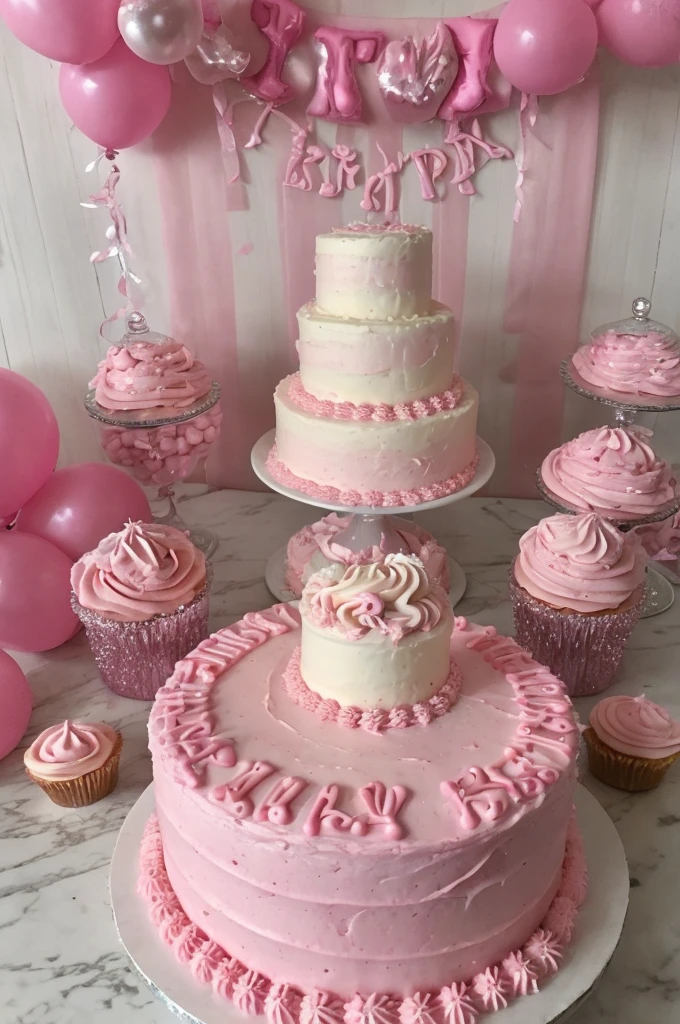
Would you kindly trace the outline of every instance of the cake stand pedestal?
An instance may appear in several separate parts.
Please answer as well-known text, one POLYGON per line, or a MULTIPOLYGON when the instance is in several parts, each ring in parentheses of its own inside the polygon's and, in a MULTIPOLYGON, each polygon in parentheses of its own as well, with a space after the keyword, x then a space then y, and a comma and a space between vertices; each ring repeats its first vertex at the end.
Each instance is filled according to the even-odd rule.
MULTIPOLYGON (((331 511, 348 513, 353 516, 350 535, 342 537, 343 546, 358 551, 373 545, 379 546, 382 537, 394 532, 388 521, 392 517, 411 516, 415 513, 445 506, 471 496, 487 483, 495 470, 495 456, 487 443, 478 437, 477 446, 479 459, 476 473, 470 483, 456 492, 445 497, 416 505, 390 507, 352 506, 324 501, 278 482, 267 469, 266 462, 275 440, 275 430, 272 429, 257 442, 252 450, 251 461, 255 473, 270 489, 299 502, 331 511)), ((276 551, 268 562, 265 577, 268 588, 273 595, 280 600, 290 600, 293 595, 285 583, 287 545, 276 551)), ((453 605, 461 599, 465 591, 466 581, 462 567, 450 556, 448 560, 451 582, 450 592, 453 605)))
MULTIPOLYGON (((584 380, 572 365, 571 357, 567 357, 561 364, 560 377, 569 389, 582 397, 601 403, 613 409, 616 426, 631 426, 635 421, 636 415, 641 412, 663 413, 680 410, 680 397, 672 398, 638 395, 630 399, 617 392, 595 386, 584 380)), ((647 571, 648 582, 642 617, 647 618, 665 611, 672 606, 675 596, 673 587, 667 578, 650 566, 647 571)), ((634 521, 618 520, 618 525, 624 529, 664 520, 678 511, 678 503, 670 503, 662 513, 646 519, 634 521)), ((539 489, 546 501, 563 511, 570 512, 576 511, 551 499, 546 488, 539 485, 539 489)))
MULTIPOLYGON (((588 791, 579 785, 575 800, 578 819, 584 841, 589 874, 588 896, 579 914, 572 942, 565 952, 560 970, 539 992, 516 1000, 503 1010, 492 1014, 481 1014, 478 1024, 562 1024, 589 996, 612 956, 619 940, 628 904, 629 882, 627 862, 617 831, 606 812, 588 791)), ((210 986, 196 981, 187 967, 178 964, 173 951, 162 942, 148 915, 148 908, 136 891, 140 845, 145 825, 155 806, 153 786, 149 785, 130 811, 120 831, 112 859, 110 878, 111 902, 119 938, 137 973, 153 992, 178 1017, 193 1024, 243 1024, 245 1019, 230 1003, 215 996, 210 986)))

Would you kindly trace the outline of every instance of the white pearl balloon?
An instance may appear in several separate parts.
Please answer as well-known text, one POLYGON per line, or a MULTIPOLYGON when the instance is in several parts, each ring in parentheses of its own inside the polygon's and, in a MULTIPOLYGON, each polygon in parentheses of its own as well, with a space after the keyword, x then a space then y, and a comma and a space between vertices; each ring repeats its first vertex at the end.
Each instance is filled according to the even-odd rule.
POLYGON ((122 37, 130 49, 142 59, 153 64, 168 65, 182 60, 194 51, 203 34, 203 13, 201 0, 123 0, 118 12, 118 26, 122 37))

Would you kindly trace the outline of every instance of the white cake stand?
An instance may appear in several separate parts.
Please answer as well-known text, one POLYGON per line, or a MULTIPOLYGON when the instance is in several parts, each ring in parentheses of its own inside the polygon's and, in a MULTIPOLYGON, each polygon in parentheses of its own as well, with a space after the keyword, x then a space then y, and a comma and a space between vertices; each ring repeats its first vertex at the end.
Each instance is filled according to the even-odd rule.
MULTIPOLYGON (((588 897, 578 916, 574 937, 564 956, 561 969, 537 994, 518 999, 503 1011, 480 1016, 480 1024, 548 1024, 565 1021, 589 995, 606 967, 619 941, 628 904, 629 878, 625 854, 616 830, 608 815, 591 794, 579 785, 576 795, 577 814, 584 841, 589 873, 588 897)), ((195 980, 189 970, 178 963, 171 949, 162 942, 149 917, 147 907, 136 892, 139 852, 144 827, 155 806, 153 788, 150 784, 129 813, 120 832, 113 855, 110 877, 111 902, 119 938, 139 975, 174 1014, 192 1024, 243 1024, 245 1018, 228 1002, 213 995, 211 987, 195 980)))
MULTIPOLYGON (((487 443, 478 437, 477 446, 479 459, 476 473, 470 483, 451 495, 412 506, 383 507, 357 506, 325 502, 296 489, 285 486, 275 479, 267 469, 266 463, 275 439, 275 430, 271 430, 256 443, 251 454, 251 461, 254 471, 261 481, 274 491, 299 502, 331 511, 349 513, 361 519, 355 530, 356 548, 343 539, 343 543, 357 550, 373 545, 379 546, 382 534, 387 532, 386 518, 397 516, 409 516, 415 513, 445 506, 461 500, 474 494, 488 482, 495 470, 495 456, 487 443)), ((265 577, 269 591, 279 600, 290 600, 291 594, 285 583, 287 545, 274 553, 268 562, 265 577)), ((466 587, 465 574, 457 561, 449 556, 449 568, 451 580, 451 600, 454 605, 462 598, 466 587)))

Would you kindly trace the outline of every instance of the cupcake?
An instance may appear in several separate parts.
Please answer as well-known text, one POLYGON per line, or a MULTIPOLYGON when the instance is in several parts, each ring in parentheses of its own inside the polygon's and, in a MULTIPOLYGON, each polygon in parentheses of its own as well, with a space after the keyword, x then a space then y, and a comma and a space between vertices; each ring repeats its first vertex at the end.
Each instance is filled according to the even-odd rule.
POLYGON ((87 553, 72 567, 72 607, 85 626, 88 640, 103 680, 111 690, 124 696, 150 701, 172 673, 175 663, 195 648, 208 634, 208 593, 210 580, 204 555, 196 548, 186 534, 174 528, 159 524, 128 523, 122 532, 107 536, 93 552, 87 553))
POLYGON ((122 739, 120 733, 104 723, 87 723, 66 721, 42 731, 24 754, 25 769, 30 778, 43 789, 54 803, 66 807, 82 807, 96 802, 111 793, 117 785, 122 739))
POLYGON ((541 476, 546 489, 563 504, 581 511, 592 511, 604 517, 626 521, 640 519, 657 513, 671 502, 675 495, 675 483, 670 465, 656 456, 649 444, 652 432, 640 426, 632 427, 603 427, 588 431, 549 453, 541 466, 541 476))
POLYGON ((655 788, 659 785, 668 769, 680 754, 680 722, 674 721, 666 710, 645 697, 613 696, 599 702, 590 714, 589 726, 584 733, 591 772, 600 780, 614 787, 631 792, 639 792, 655 788))
POLYGON ((331 513, 309 526, 305 526, 288 541, 285 584, 295 597, 299 598, 308 579, 316 572, 331 565, 351 566, 362 565, 381 560, 386 553, 399 551, 418 557, 423 564, 430 579, 448 591, 450 585, 447 554, 446 550, 436 542, 433 536, 415 523, 394 517, 386 517, 385 524, 389 537, 382 533, 380 545, 367 546, 358 551, 352 550, 347 546, 346 537, 352 533, 353 515, 341 516, 331 513))
POLYGON ((644 592, 646 556, 635 533, 623 534, 609 522, 591 512, 575 515, 559 514, 543 520, 522 537, 511 575, 510 587, 518 643, 562 680, 572 697, 601 692, 609 685, 621 659, 623 649, 640 615, 644 592))
POLYGON ((99 363, 96 375, 89 385, 94 389, 96 402, 107 411, 137 411, 142 419, 149 413, 162 409, 181 411, 190 407, 210 393, 212 383, 206 367, 182 344, 169 337, 157 342, 145 340, 135 341, 131 344, 110 347, 104 360, 99 363))

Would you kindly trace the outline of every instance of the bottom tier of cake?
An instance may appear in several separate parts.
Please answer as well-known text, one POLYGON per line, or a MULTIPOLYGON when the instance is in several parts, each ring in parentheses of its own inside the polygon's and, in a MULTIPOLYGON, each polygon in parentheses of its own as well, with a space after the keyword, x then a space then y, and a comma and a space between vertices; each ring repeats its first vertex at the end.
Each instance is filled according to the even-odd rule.
POLYGON ((476 466, 476 440, 478 396, 470 384, 458 377, 449 391, 429 399, 402 406, 356 406, 319 401, 306 393, 297 373, 280 383, 275 393, 276 419, 276 445, 268 462, 269 472, 282 483, 310 494, 351 505, 407 505, 442 497, 464 487, 473 477, 476 466))

